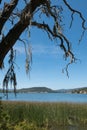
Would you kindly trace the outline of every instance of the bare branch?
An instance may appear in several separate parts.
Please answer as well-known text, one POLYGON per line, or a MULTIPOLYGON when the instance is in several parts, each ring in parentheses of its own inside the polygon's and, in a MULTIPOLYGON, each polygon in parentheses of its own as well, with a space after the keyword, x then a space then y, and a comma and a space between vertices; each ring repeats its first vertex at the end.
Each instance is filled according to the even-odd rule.
POLYGON ((54 38, 58 37, 62 43, 63 41, 63 40, 60 35, 58 35, 54 34, 52 30, 50 28, 48 24, 42 23, 38 23, 35 21, 30 23, 32 24, 30 25, 35 26, 46 31, 47 33, 51 33, 49 35, 51 34, 54 38))
POLYGON ((69 9, 72 13, 71 18, 71 24, 72 26, 73 17, 74 13, 77 13, 80 17, 82 20, 82 28, 85 30, 87 30, 86 26, 85 28, 85 23, 86 21, 83 16, 81 12, 74 9, 68 4, 66 0, 63 0, 63 1, 65 4, 69 9))
POLYGON ((79 44, 81 42, 84 36, 85 32, 85 30, 83 30, 81 36, 79 40, 79 44))
POLYGON ((68 50, 70 50, 70 43, 66 37, 61 33, 56 34, 56 33, 53 32, 53 30, 51 30, 48 24, 42 23, 38 23, 35 21, 30 23, 32 24, 30 25, 34 26, 39 27, 37 28, 44 29, 47 33, 47 31, 55 38, 59 38, 61 42, 62 44, 63 42, 63 38, 66 42, 68 47, 68 50))
POLYGON ((11 2, 10 3, 6 3, 4 4, 4 8, 0 16, 0 35, 2 30, 2 29, 5 23, 8 19, 10 16, 12 12, 16 6, 18 2, 18 0, 11 0, 11 2))
POLYGON ((0 0, 0 5, 2 1, 3 0, 0 0))
POLYGON ((74 13, 72 12, 71 16, 71 20, 70 27, 71 29, 73 22, 74 18, 73 17, 74 13))
POLYGON ((71 51, 71 45, 68 39, 62 33, 54 33, 50 28, 48 24, 45 24, 45 23, 37 23, 35 20, 34 22, 31 22, 31 24, 32 26, 35 26, 46 31, 47 32, 47 34, 52 35, 52 37, 53 37, 57 39, 58 38, 60 40, 60 48, 63 49, 64 52, 65 58, 67 58, 70 57, 70 62, 67 64, 65 69, 67 74, 67 76, 70 76, 68 75, 68 66, 76 61, 76 59, 73 53, 72 53, 72 51, 71 51), (63 44, 66 43, 66 45, 63 44), (67 46, 66 46, 67 45, 67 46))

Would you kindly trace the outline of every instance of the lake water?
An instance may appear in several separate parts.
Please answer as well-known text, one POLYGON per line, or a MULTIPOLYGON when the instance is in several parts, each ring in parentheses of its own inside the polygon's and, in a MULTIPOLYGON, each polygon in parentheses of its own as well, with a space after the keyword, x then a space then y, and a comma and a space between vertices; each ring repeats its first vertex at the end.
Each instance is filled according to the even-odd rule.
MULTIPOLYGON (((37 102, 70 102, 83 103, 87 103, 87 94, 72 94, 58 93, 18 93, 16 97, 15 97, 13 93, 9 93, 8 96, 8 100, 16 101, 14 100, 19 101, 30 101, 34 102, 32 101, 37 102)), ((6 97, 3 97, 2 100, 6 100, 6 97)), ((0 96, 3 96, 3 94, 0 94, 0 96)))

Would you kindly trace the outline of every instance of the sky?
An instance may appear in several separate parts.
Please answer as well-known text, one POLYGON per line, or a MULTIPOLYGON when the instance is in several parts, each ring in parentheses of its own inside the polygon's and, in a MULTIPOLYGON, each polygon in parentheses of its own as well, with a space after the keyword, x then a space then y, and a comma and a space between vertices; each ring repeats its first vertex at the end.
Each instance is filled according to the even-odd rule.
MULTIPOLYGON (((64 7, 64 12, 66 16, 64 17, 63 18, 64 23, 65 23, 63 32, 70 40, 72 44, 72 49, 77 59, 81 59, 79 60, 77 60, 75 64, 70 65, 68 70, 69 72, 69 79, 66 75, 66 71, 65 73, 62 73, 62 69, 65 68, 65 67, 68 62, 69 61, 65 61, 63 57, 63 51, 56 45, 54 41, 50 41, 46 33, 36 28, 31 27, 31 37, 28 37, 28 34, 26 30, 25 33, 23 33, 21 37, 24 38, 26 38, 27 36, 27 40, 32 49, 32 62, 31 69, 29 75, 26 75, 25 66, 25 53, 24 46, 19 40, 17 43, 14 47, 17 51, 16 54, 16 60, 17 66, 15 66, 16 73, 17 77, 17 88, 21 88, 40 87, 47 87, 53 89, 68 89, 82 87, 87 87, 87 33, 86 31, 81 43, 78 42, 80 38, 82 29, 81 28, 81 21, 78 15, 74 15, 74 19, 73 24, 71 29, 69 29, 70 11, 69 13, 66 7, 64 7)), ((87 19, 85 15, 87 12, 86 8, 87 8, 86 0, 76 0, 75 2, 71 2, 70 0, 67 1, 72 5, 73 8, 77 8, 82 11, 84 17, 87 19)), ((6 67, 2 70, 0 70, 0 87, 2 87, 2 81, 7 69, 7 67, 6 67)), ((55 0, 55 4, 57 4, 57 0, 55 0)), ((51 21, 49 19, 49 21, 51 25, 51 21)), ((85 23, 85 26, 87 26, 87 23, 85 23)), ((61 1, 61 0, 60 1, 61 3, 62 4, 63 4, 61 1)), ((7 61, 8 60, 4 61, 7 62, 7 61)))

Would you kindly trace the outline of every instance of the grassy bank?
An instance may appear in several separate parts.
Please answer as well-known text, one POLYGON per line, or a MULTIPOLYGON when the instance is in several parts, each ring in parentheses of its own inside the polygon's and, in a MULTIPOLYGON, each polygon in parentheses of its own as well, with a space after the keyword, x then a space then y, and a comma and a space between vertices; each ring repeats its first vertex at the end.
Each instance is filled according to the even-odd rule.
MULTIPOLYGON (((4 101, 3 103, 2 101, 3 107, 3 111, 5 111, 7 112, 9 116, 10 124, 16 125, 16 128, 21 126, 25 126, 26 127, 26 125, 32 128, 29 129, 31 130, 37 130, 37 128, 41 130, 47 130, 52 128, 53 127, 64 126, 70 125, 77 126, 86 126, 87 124, 87 104, 83 104, 65 103, 43 103, 21 102, 4 101)), ((24 130, 28 130, 29 128, 25 128, 27 129, 22 129, 24 130)), ((19 128, 18 130, 20 130, 19 128)))

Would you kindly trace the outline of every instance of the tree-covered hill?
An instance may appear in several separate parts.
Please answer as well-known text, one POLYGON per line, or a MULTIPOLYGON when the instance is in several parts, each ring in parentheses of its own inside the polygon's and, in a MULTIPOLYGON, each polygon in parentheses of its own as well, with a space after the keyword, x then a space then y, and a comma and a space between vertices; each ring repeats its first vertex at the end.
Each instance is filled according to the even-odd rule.
MULTIPOLYGON (((86 94, 87 94, 87 87, 76 88, 72 89, 62 89, 54 90, 47 87, 33 87, 29 88, 25 88, 17 89, 16 92, 19 93, 72 93, 83 94, 81 93, 86 94)), ((0 89, 0 93, 4 92, 2 91, 4 90, 0 89)), ((12 90, 7 91, 10 92, 10 93, 14 91, 12 90)))
POLYGON ((30 88, 23 88, 16 91, 19 92, 26 92, 24 93, 29 92, 38 92, 38 93, 42 92, 46 92, 51 93, 49 92, 53 92, 55 91, 51 89, 46 87, 32 87, 30 88))

